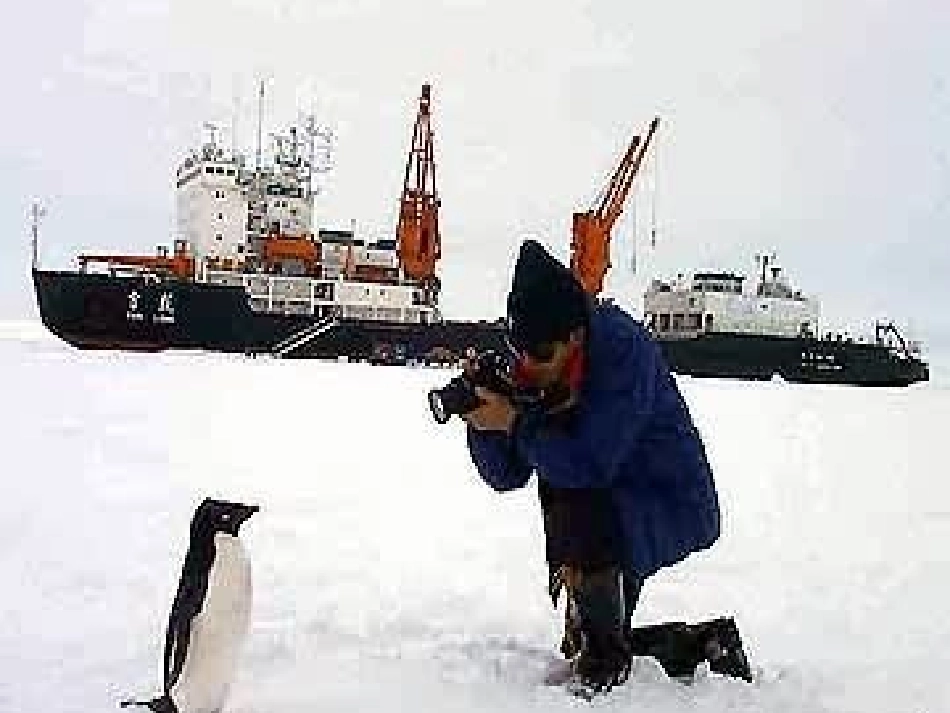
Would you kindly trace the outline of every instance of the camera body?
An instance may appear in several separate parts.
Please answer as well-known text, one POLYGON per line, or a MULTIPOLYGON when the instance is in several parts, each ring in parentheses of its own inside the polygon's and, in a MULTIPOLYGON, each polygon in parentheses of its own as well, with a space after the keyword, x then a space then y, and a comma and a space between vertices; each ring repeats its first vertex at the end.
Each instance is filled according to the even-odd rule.
POLYGON ((429 391, 428 398, 430 409, 436 422, 440 424, 448 423, 452 415, 462 416, 476 409, 483 403, 476 393, 476 388, 483 388, 503 395, 516 406, 523 406, 539 401, 541 394, 537 389, 517 385, 512 378, 510 359, 503 354, 495 351, 487 351, 476 355, 474 359, 474 369, 463 373, 450 380, 444 387, 429 391))

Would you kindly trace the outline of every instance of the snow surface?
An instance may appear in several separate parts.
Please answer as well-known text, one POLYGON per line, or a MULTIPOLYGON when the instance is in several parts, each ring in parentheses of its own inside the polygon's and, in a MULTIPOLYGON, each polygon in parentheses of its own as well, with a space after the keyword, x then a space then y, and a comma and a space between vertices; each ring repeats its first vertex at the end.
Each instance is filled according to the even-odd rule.
POLYGON ((648 581, 637 616, 641 623, 735 613, 760 679, 755 685, 702 674, 690 687, 667 679, 650 660, 640 660, 628 685, 589 705, 539 683, 558 643, 560 618, 547 601, 539 512, 533 488, 500 496, 479 481, 468 459, 460 422, 438 427, 429 416, 424 392, 455 372, 183 353, 152 355, 78 352, 30 326, 0 328, 0 380, 3 397, 4 498, 0 499, 0 712, 109 712, 121 698, 158 692, 164 626, 183 558, 192 510, 208 494, 262 505, 243 533, 254 567, 255 600, 251 628, 227 709, 235 713, 291 713, 317 711, 441 711, 608 710, 936 713, 950 709, 950 566, 950 489, 945 456, 950 390, 933 384, 882 390, 680 379, 708 447, 724 511, 724 534, 715 547, 648 581))

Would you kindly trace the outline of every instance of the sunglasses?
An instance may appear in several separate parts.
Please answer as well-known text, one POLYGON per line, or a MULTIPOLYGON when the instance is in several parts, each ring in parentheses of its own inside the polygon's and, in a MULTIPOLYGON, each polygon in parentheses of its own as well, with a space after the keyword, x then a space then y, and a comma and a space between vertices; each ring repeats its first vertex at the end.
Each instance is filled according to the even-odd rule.
POLYGON ((533 361, 540 362, 548 362, 553 358, 557 347, 555 343, 527 344, 520 344, 509 337, 506 339, 509 350, 519 359, 529 358, 533 361))

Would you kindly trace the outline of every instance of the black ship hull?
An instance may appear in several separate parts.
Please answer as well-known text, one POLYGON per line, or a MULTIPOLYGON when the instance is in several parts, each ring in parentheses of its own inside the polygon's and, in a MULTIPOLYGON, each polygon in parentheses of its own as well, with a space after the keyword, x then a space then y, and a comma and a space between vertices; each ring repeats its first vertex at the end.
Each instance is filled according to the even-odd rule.
MULTIPOLYGON (((252 311, 243 287, 160 279, 138 275, 91 274, 63 271, 33 271, 34 283, 43 324, 52 332, 77 348, 158 351, 168 349, 189 349, 252 354, 273 353, 296 358, 340 358, 395 363, 414 361, 454 361, 469 348, 480 350, 505 348, 502 323, 449 321, 426 324, 323 318, 306 315, 252 311)), ((660 339, 660 344, 673 371, 683 375, 767 381, 777 376, 789 382, 894 386, 904 386, 929 379, 928 366, 920 360, 883 345, 814 339, 711 333, 683 339, 660 339)))
POLYGON ((844 384, 867 386, 906 386, 929 379, 929 367, 919 359, 885 345, 847 341, 725 333, 708 333, 689 338, 659 340, 673 372, 689 376, 732 378, 748 380, 770 380, 778 376, 787 383, 844 384))
POLYGON ((408 361, 454 361, 469 349, 500 349, 504 347, 503 326, 494 322, 443 321, 429 324, 324 318, 307 315, 252 311, 243 287, 159 279, 137 275, 120 276, 59 271, 33 271, 34 283, 43 324, 54 334, 78 348, 159 351, 167 349, 187 349, 252 354, 273 353, 292 358, 340 358, 398 363, 408 361))

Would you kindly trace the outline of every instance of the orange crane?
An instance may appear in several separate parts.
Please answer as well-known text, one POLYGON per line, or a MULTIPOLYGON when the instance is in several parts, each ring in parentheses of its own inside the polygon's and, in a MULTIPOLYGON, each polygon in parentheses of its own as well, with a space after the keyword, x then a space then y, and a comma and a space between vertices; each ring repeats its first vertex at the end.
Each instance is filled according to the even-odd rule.
POLYGON ((595 206, 585 213, 573 213, 571 251, 571 269, 589 295, 597 295, 603 288, 604 277, 610 265, 609 246, 613 227, 623 210, 628 194, 641 166, 643 158, 659 124, 659 118, 654 118, 642 143, 640 135, 634 136, 620 163, 612 175, 606 188, 595 202, 595 206))
POLYGON ((440 204, 435 187, 435 165, 433 155, 433 134, 430 123, 430 107, 431 85, 425 84, 422 88, 412 141, 405 172, 397 230, 398 255, 405 274, 408 278, 425 283, 436 283, 435 264, 441 256, 441 245, 438 221, 438 209, 440 204))

